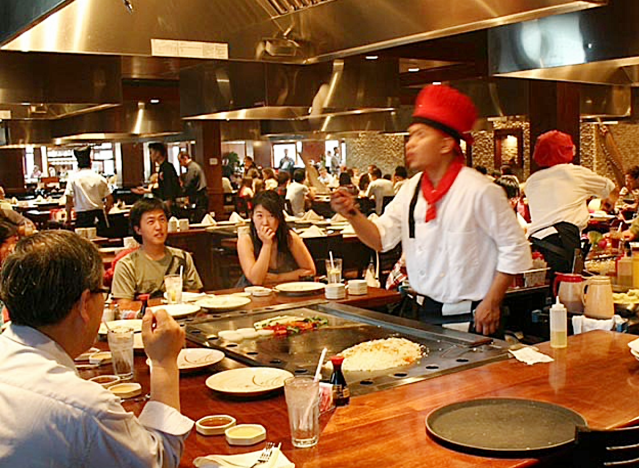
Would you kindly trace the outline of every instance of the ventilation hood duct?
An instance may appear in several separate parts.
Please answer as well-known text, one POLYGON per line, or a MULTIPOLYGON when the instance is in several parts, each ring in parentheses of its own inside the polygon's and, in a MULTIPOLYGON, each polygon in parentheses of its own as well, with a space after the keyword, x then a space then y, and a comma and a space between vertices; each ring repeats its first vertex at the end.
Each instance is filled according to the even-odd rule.
POLYGON ((77 0, 69 2, 50 0, 9 0, 3 2, 5 27, 1 29, 0 44, 9 50, 152 56, 157 55, 197 58, 224 58, 226 50, 230 60, 258 60, 308 64, 436 38, 605 5, 607 0, 432 0, 338 0, 187 0, 173 1, 151 0, 129 0, 130 10, 122 0, 77 0), (172 40, 166 48, 152 50, 152 39, 172 40), (25 32, 25 18, 31 27, 25 32))
POLYGON ((586 11, 562 15, 500 27, 489 31, 489 69, 491 75, 518 77, 536 79, 633 86, 639 86, 639 11, 636 0, 614 0, 609 6, 592 11, 586 11))
POLYGON ((306 66, 262 63, 232 62, 210 62, 182 70, 180 76, 180 100, 182 117, 187 119, 242 120, 307 120, 310 127, 320 127, 322 118, 335 114, 342 115, 378 112, 389 112, 399 105, 398 59, 370 61, 358 58, 350 58, 343 60, 306 66))

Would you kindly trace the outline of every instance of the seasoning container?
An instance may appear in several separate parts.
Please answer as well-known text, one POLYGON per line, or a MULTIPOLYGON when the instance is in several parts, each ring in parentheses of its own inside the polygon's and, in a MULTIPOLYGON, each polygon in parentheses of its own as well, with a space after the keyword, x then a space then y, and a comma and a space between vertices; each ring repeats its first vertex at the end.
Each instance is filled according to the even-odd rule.
POLYGON ((332 386, 333 403, 336 407, 349 405, 350 400, 350 391, 347 386, 347 383, 342 371, 342 364, 345 358, 341 356, 334 356, 330 358, 333 368, 333 372, 331 376, 330 382, 332 386))
POLYGON ((238 445, 243 446, 254 445, 266 439, 266 430, 262 425, 256 424, 242 424, 226 429, 224 432, 227 442, 231 445, 238 445))
POLYGON ((202 418, 196 422, 196 429, 198 433, 208 436, 211 435, 221 435, 229 428, 235 426, 236 422, 236 419, 227 415, 214 415, 208 416, 202 418))
POLYGON ((629 287, 633 287, 633 259, 625 254, 624 251, 624 256, 619 258, 617 262, 617 284, 621 286, 629 287))
POLYGON ((557 297, 556 302, 550 309, 550 338, 551 336, 550 344, 551 348, 563 348, 567 347, 567 310, 557 297))

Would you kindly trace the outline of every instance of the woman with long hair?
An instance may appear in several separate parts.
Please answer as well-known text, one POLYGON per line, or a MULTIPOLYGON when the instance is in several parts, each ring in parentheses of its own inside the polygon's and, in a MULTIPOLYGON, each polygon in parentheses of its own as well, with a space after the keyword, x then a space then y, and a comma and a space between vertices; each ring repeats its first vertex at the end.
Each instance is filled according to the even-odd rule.
POLYGON ((282 198, 273 191, 263 191, 255 195, 249 233, 239 236, 237 246, 238 254, 243 274, 236 286, 260 285, 299 280, 300 277, 316 274, 315 266, 312 258, 302 239, 294 232, 290 230, 284 219, 284 204, 282 198))

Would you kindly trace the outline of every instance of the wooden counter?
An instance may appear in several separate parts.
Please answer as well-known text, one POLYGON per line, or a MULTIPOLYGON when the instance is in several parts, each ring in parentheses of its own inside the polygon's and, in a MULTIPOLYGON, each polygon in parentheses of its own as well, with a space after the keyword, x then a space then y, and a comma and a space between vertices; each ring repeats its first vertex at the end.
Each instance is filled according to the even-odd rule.
MULTIPOLYGON (((267 428, 267 440, 282 443, 282 450, 299 468, 344 467, 521 467, 539 464, 539 459, 501 459, 468 455, 442 447, 426 434, 424 420, 429 413, 439 407, 462 400, 491 397, 512 397, 533 399, 562 405, 581 413, 592 428, 611 428, 629 425, 639 420, 639 364, 630 353, 627 345, 635 336, 610 332, 597 331, 569 338, 569 348, 555 351, 545 343, 538 347, 556 360, 552 363, 529 366, 512 359, 380 392, 352 398, 350 406, 322 416, 322 431, 318 445, 310 449, 294 449, 291 444, 285 402, 282 394, 251 401, 234 400, 214 393, 204 385, 206 378, 213 373, 243 366, 227 358, 205 371, 181 375, 182 412, 195 420, 209 414, 231 414, 241 423, 261 423, 267 428)), ((230 447, 221 436, 203 437, 194 431, 187 440, 181 466, 190 467, 195 457, 215 453, 223 454, 240 453, 260 449, 264 443, 244 448, 230 447)), ((143 386, 144 394, 149 390, 149 373, 142 356, 136 356, 136 377, 143 386)), ((140 413, 144 401, 125 402, 126 409, 140 413)), ((91 377, 91 371, 83 371, 83 377, 91 377)), ((111 367, 107 366, 100 373, 108 373, 111 367)))

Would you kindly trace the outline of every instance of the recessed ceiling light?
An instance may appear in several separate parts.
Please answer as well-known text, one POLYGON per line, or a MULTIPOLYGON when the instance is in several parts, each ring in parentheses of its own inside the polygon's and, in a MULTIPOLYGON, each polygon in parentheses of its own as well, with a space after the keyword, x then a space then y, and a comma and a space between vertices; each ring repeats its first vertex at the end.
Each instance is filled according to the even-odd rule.
POLYGON ((150 103, 153 104, 159 104, 160 102, 160 100, 156 98, 152 99, 150 99, 150 103))
POLYGON ((376 55, 370 55, 365 57, 367 58, 365 59, 370 60, 377 60, 378 58, 378 56, 376 55))
POLYGON ((443 84, 439 81, 435 81, 431 83, 434 85, 439 85, 443 84))
POLYGON ((409 67, 408 70, 410 72, 416 72, 420 71, 420 68, 418 67, 409 67))

